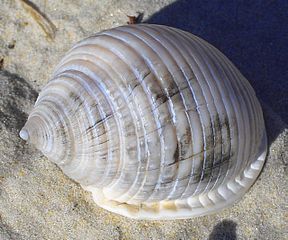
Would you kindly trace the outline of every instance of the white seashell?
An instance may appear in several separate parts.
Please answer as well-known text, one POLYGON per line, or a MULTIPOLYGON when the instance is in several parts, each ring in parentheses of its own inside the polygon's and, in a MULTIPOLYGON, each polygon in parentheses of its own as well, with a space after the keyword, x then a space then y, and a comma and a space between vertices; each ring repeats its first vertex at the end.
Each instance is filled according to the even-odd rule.
POLYGON ((96 203, 107 210, 129 217, 141 219, 168 219, 187 218, 211 213, 230 205, 242 197, 259 175, 265 159, 267 146, 265 129, 261 107, 251 86, 231 62, 215 48, 203 40, 189 33, 169 27, 156 25, 140 24, 119 27, 101 32, 76 44, 66 55, 58 66, 52 78, 40 93, 27 122, 19 134, 22 138, 32 143, 61 168, 66 174, 92 193, 96 203))

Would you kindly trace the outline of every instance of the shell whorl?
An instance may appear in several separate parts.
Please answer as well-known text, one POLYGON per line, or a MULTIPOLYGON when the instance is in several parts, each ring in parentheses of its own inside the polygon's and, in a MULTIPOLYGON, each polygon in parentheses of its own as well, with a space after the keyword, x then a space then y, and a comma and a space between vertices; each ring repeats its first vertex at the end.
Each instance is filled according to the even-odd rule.
POLYGON ((230 204, 241 197, 253 183, 261 170, 266 153, 266 136, 261 107, 251 86, 231 62, 215 48, 203 40, 189 33, 165 26, 141 24, 130 26, 124 26, 101 32, 76 44, 66 55, 57 67, 52 78, 40 93, 34 108, 20 134, 22 138, 34 143, 47 157, 60 166, 65 173, 93 193, 94 200, 104 208, 130 217, 160 219, 189 217, 213 212, 230 204))

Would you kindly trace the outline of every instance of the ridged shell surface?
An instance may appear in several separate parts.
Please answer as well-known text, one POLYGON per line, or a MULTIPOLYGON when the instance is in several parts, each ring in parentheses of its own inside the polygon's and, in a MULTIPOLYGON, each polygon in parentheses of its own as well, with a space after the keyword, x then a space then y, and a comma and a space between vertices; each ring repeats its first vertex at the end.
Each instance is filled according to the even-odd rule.
POLYGON ((65 174, 81 184, 84 188, 92 192, 93 198, 98 205, 113 212, 129 217, 141 219, 177 219, 209 214, 230 205, 242 197, 256 179, 263 165, 266 153, 266 135, 261 107, 250 84, 227 58, 207 42, 189 33, 166 26, 141 24, 119 27, 101 32, 78 43, 67 53, 56 69, 52 78, 40 93, 27 122, 19 134, 22 138, 32 143, 61 168, 65 174))

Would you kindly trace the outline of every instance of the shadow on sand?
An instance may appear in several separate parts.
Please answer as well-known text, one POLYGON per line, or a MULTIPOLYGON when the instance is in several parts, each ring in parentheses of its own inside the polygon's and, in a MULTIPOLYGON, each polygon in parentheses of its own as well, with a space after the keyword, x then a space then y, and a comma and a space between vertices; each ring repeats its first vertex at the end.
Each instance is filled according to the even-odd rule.
POLYGON ((237 224, 234 222, 230 220, 223 220, 223 221, 217 224, 213 229, 213 230, 209 236, 208 240, 236 240, 237 238, 236 232, 236 228, 237 224))
POLYGON ((288 72, 287 68, 288 60, 287 56, 288 50, 288 1, 259 0, 255 1, 220 1, 198 0, 179 0, 174 3, 162 9, 149 18, 146 22, 166 25, 182 29, 201 37, 216 47, 226 55, 239 69, 252 85, 263 106, 263 108, 270 145, 288 124, 288 96, 287 92, 288 86, 288 72), (280 124, 271 121, 271 109, 281 117, 280 124))

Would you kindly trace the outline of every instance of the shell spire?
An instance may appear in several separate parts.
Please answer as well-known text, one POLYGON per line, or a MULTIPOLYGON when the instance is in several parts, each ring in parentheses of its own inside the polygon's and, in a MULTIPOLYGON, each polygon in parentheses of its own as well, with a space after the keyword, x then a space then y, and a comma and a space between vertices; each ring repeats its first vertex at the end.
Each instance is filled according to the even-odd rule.
POLYGON ((67 142, 72 142, 72 139, 68 140, 69 136, 64 127, 62 121, 63 117, 60 110, 57 114, 54 110, 54 107, 49 107, 45 106, 44 102, 39 100, 36 104, 27 121, 23 128, 21 130, 19 134, 22 139, 32 144, 51 160, 57 163, 63 158, 60 156, 64 154, 60 152, 64 152, 68 151, 71 146, 67 146, 67 142))
POLYGON ((43 143, 44 137, 48 135, 39 121, 35 121, 37 120, 32 118, 28 121, 27 121, 25 125, 21 130, 19 134, 22 139, 31 143, 38 149, 42 151, 43 150, 43 145, 45 145, 45 143, 43 143), (44 133, 43 131, 44 129, 44 133))
POLYGON ((78 43, 67 53, 57 67, 51 79, 41 92, 27 122, 20 133, 20 137, 32 143, 69 176, 93 194, 93 198, 98 205, 110 211, 126 216, 139 219, 166 219, 187 218, 212 213, 230 205, 242 197, 255 181, 263 166, 267 149, 266 134, 261 107, 252 88, 247 80, 225 56, 207 42, 189 33, 171 27, 148 24, 138 24, 119 27, 101 32, 78 43))

